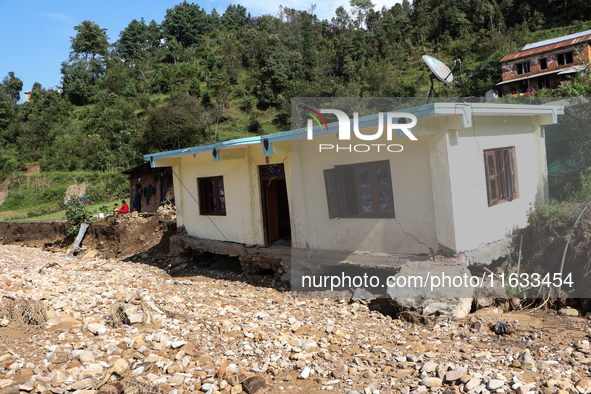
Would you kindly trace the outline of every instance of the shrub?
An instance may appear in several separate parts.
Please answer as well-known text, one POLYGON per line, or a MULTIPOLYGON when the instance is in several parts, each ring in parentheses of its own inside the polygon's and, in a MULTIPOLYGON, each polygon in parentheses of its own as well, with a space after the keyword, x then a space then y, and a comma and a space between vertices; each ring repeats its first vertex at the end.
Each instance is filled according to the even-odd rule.
POLYGON ((68 223, 72 224, 72 227, 68 231, 68 235, 75 235, 79 232, 81 224, 92 219, 92 215, 88 211, 87 209, 77 197, 78 196, 72 194, 70 198, 72 202, 71 205, 68 205, 65 213, 68 223))

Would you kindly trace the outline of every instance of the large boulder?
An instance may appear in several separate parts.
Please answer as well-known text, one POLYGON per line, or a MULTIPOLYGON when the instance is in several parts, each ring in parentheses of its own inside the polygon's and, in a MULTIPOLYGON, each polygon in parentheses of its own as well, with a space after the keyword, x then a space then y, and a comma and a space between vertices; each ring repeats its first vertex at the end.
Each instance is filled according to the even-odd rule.
POLYGON ((388 279, 388 295, 402 307, 414 310, 422 310, 425 315, 437 314, 460 318, 465 317, 471 310, 476 278, 472 279, 472 275, 466 266, 456 261, 409 261, 401 266, 400 271, 388 279))

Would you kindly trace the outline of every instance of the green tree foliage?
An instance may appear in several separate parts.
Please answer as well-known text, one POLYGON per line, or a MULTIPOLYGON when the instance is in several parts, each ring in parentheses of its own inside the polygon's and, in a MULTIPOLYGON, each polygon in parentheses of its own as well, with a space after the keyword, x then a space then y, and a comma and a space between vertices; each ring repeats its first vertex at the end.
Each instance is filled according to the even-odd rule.
POLYGON ((204 140, 206 127, 202 116, 204 109, 200 107, 196 98, 185 93, 178 93, 173 95, 170 103, 165 106, 151 109, 142 136, 142 147, 146 153, 178 149, 198 145, 204 140))
MULTIPOLYGON (((350 0, 349 6, 337 7, 331 20, 319 20, 313 5, 305 11, 281 6, 276 13, 252 17, 242 5, 229 5, 221 15, 215 9, 208 13, 197 4, 185 1, 167 10, 163 21, 132 20, 118 35, 117 41, 110 45, 104 28, 88 20, 76 25, 69 58, 61 64, 62 84, 60 92, 33 85, 30 102, 19 104, 22 82, 11 71, 0 84, 0 179, 30 162, 40 162, 43 170, 92 170, 109 171, 141 164, 143 154, 211 142, 221 102, 228 91, 238 87, 247 93, 248 111, 247 126, 252 134, 290 130, 290 100, 295 97, 352 96, 394 97, 418 95, 429 88, 429 71, 421 61, 421 55, 429 53, 449 65, 462 58, 465 95, 482 95, 502 79, 499 60, 507 54, 518 51, 524 44, 589 29, 591 24, 582 19, 591 16, 591 2, 574 0, 568 3, 548 0, 405 0, 389 8, 376 9, 370 0, 350 0)), ((244 132, 244 100, 240 94, 231 94, 225 102, 219 125, 218 140, 235 137, 240 124, 244 132)), ((583 75, 554 91, 540 91, 537 95, 572 96, 589 96, 589 76, 583 75)), ((457 71, 455 90, 442 88, 441 95, 459 95, 459 75, 457 71)), ((577 146, 587 148, 585 130, 582 126, 575 138, 581 141, 577 146)), ((579 161, 586 162, 582 152, 579 161)))
POLYGON ((78 32, 75 37, 71 37, 71 42, 72 54, 78 56, 84 59, 86 72, 90 70, 93 62, 97 61, 97 56, 106 56, 109 44, 105 29, 101 29, 99 25, 93 22, 87 20, 78 25, 73 28, 78 32))
POLYGON ((251 20, 250 12, 248 14, 246 8, 240 5, 234 5, 230 4, 224 13, 221 17, 221 22, 224 28, 228 30, 236 30, 248 24, 251 20))
POLYGON ((20 99, 20 92, 22 91, 23 83, 19 78, 15 77, 15 73, 11 71, 2 81, 3 91, 4 95, 6 95, 12 103, 14 105, 16 105, 20 99))
POLYGON ((70 199, 71 204, 67 206, 65 214, 67 219, 68 223, 72 225, 68 231, 68 235, 77 235, 80 229, 81 224, 88 221, 92 219, 92 216, 88 210, 76 196, 77 195, 72 195, 70 199))
POLYGON ((186 0, 184 2, 172 8, 167 10, 165 18, 162 24, 162 28, 165 35, 170 39, 174 38, 184 47, 189 47, 198 44, 200 36, 208 32, 213 29, 212 19, 199 5, 192 3, 189 4, 186 0))
POLYGON ((154 55, 157 50, 161 45, 161 41, 163 37, 163 33, 160 26, 156 21, 152 20, 148 26, 143 18, 138 22, 135 18, 120 34, 119 40, 115 43, 116 53, 123 59, 130 61, 137 59, 142 59, 150 55, 154 55))

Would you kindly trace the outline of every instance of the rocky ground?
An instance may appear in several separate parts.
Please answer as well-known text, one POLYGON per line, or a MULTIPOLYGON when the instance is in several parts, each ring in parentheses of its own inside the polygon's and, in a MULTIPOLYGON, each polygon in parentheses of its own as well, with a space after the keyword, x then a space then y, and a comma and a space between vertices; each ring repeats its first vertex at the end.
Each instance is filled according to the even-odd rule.
POLYGON ((290 293, 255 285, 256 281, 237 272, 193 269, 173 278, 164 271, 141 261, 66 259, 64 255, 18 246, 0 246, 0 294, 2 298, 0 318, 0 393, 115 394, 163 393, 314 393, 326 390, 344 393, 554 393, 591 393, 590 320, 578 317, 560 316, 548 310, 531 313, 495 314, 482 310, 461 320, 440 319, 424 325, 393 319, 358 303, 349 304, 348 300, 293 298, 290 293), (508 323, 509 335, 497 336, 489 327, 499 321, 508 323))

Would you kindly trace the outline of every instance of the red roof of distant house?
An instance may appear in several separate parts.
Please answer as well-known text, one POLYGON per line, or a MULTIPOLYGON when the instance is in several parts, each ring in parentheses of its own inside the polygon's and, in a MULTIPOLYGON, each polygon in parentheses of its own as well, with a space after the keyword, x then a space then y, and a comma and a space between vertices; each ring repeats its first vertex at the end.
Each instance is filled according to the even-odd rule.
MULTIPOLYGON (((534 47, 530 49, 525 49, 526 48, 530 47, 535 44, 529 44, 525 46, 524 50, 514 53, 508 55, 499 61, 504 62, 520 58, 529 56, 540 53, 552 51, 561 48, 570 46, 591 40, 591 33, 588 34, 582 35, 575 38, 568 37, 561 41, 551 43, 546 45, 534 47)), ((559 39, 555 39, 554 41, 559 39)))

